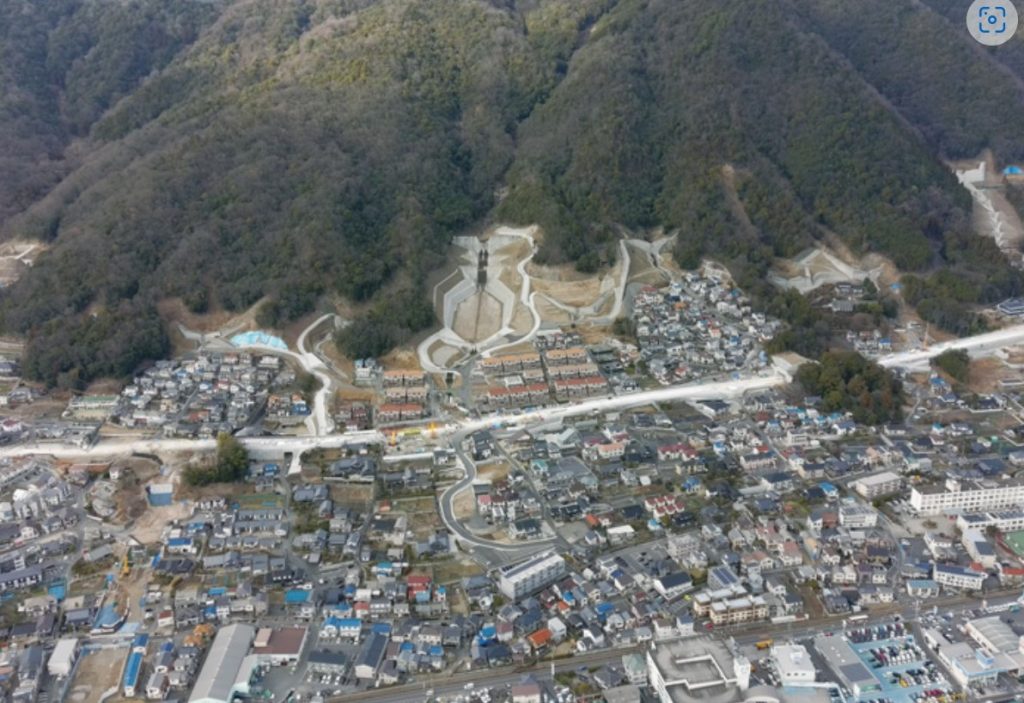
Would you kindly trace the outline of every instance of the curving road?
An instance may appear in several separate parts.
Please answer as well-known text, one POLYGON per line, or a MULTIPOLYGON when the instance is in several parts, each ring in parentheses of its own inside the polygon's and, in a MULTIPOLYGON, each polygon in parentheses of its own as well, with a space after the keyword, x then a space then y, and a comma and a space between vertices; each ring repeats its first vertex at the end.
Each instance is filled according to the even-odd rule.
POLYGON ((526 544, 508 544, 479 537, 469 530, 456 516, 454 510, 454 497, 463 490, 469 490, 477 475, 475 462, 464 452, 463 441, 471 434, 472 430, 463 430, 452 436, 451 443, 465 472, 463 478, 445 490, 439 499, 439 512, 442 520, 448 530, 464 545, 482 548, 501 553, 513 560, 524 558, 548 547, 555 542, 556 538, 533 540, 526 544))
POLYGON ((332 312, 322 316, 313 322, 303 330, 297 341, 298 354, 300 362, 306 371, 313 374, 319 381, 321 385, 314 398, 313 416, 315 420, 315 434, 322 435, 330 434, 334 428, 334 424, 330 417, 328 406, 332 387, 332 380, 327 366, 317 354, 306 347, 307 338, 312 331, 328 320, 332 320, 336 317, 332 312))

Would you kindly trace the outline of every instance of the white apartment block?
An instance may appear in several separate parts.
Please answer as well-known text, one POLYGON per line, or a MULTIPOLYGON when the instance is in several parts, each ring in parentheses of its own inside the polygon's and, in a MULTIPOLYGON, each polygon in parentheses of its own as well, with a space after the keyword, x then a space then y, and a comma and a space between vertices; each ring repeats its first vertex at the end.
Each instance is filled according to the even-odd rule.
POLYGON ((960 590, 980 590, 987 575, 985 572, 980 572, 954 565, 936 564, 933 570, 933 580, 940 585, 948 588, 960 590))
POLYGON ((956 524, 961 533, 971 529, 983 530, 991 525, 1001 532, 1010 532, 1024 530, 1024 510, 1018 509, 1009 510, 980 513, 962 513, 957 518, 956 524))
POLYGON ((548 585, 566 574, 566 564, 564 558, 552 551, 547 551, 521 562, 503 567, 499 570, 498 586, 501 592, 507 597, 513 600, 518 600, 548 585))
POLYGON ((1001 508, 1016 507, 1024 502, 1024 482, 971 482, 948 479, 943 487, 936 486, 919 488, 914 486, 911 492, 910 505, 918 515, 931 515, 978 512, 1001 508))
POLYGON ((840 525, 853 529, 863 529, 876 526, 878 519, 878 514, 873 508, 855 503, 844 503, 839 508, 839 521, 840 525))
POLYGON ((877 497, 891 494, 899 491, 902 485, 903 481, 902 477, 895 473, 890 471, 886 471, 876 474, 864 477, 853 482, 852 486, 857 493, 869 500, 877 497))

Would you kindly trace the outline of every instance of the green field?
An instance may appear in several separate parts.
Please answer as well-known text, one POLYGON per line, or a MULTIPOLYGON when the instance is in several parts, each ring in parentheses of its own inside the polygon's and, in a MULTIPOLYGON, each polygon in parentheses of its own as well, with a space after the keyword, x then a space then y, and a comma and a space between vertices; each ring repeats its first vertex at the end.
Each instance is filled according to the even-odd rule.
POLYGON ((1006 544, 1016 555, 1024 557, 1024 531, 1017 531, 1015 532, 1005 534, 1004 539, 1006 544))

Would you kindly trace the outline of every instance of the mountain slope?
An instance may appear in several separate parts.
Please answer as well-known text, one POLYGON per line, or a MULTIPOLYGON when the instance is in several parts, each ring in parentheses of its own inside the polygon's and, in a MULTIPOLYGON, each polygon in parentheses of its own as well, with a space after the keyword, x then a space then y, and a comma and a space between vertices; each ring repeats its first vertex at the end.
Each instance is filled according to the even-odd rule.
MULTIPOLYGON (((925 271, 940 264, 970 278, 991 252, 972 240, 980 255, 953 257, 951 245, 965 240, 969 200, 940 160, 991 146, 1008 159, 1024 142, 1024 123, 1002 117, 1024 105, 1011 67, 992 72, 992 57, 974 50, 938 9, 907 0, 879 2, 872 17, 847 17, 836 0, 723 0, 713 3, 690 0, 233 0, 173 3, 173 11, 152 0, 105 3, 63 0, 26 23, 25 12, 3 14, 2 50, 21 59, 0 78, 28 97, 2 103, 0 138, 10 144, 18 176, 0 189, 0 217, 7 235, 45 237, 53 244, 27 276, 0 297, 3 328, 30 335, 29 374, 70 385, 102 374, 122 374, 165 347, 155 304, 161 297, 179 296, 196 312, 213 305, 239 310, 270 294, 260 318, 272 326, 306 313, 326 294, 370 301, 365 353, 398 343, 432 318, 421 291, 423 276, 441 261, 450 236, 490 216, 545 227, 541 261, 571 260, 590 270, 613 257, 617 226, 680 228, 678 255, 685 263, 711 252, 733 263, 753 289, 772 256, 793 254, 830 229, 858 251, 883 251, 905 268, 925 271), (735 186, 755 230, 733 223, 721 177, 727 163, 743 174, 735 186), (897 41, 908 25, 919 43, 934 32, 936 46, 954 47, 955 65, 942 63, 935 49, 916 55, 897 41), (101 30, 109 26, 134 39, 122 46, 101 30), (141 23, 131 31, 110 18, 141 23)), ((1017 285, 1014 276, 995 277, 983 295, 999 295, 1017 285)))

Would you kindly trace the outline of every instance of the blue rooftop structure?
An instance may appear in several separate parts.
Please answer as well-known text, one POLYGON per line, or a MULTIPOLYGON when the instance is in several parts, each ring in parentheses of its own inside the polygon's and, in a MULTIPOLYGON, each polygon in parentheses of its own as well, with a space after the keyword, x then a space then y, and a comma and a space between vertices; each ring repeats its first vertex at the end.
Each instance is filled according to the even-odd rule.
POLYGON ((137 685, 141 668, 143 656, 140 652, 133 652, 128 658, 122 681, 123 688, 133 688, 137 685))
POLYGON ((372 628, 372 632, 376 634, 390 635, 391 631, 391 627, 390 623, 382 622, 380 623, 375 623, 372 628))
POLYGON ((1024 170, 1019 166, 1011 165, 1006 167, 1003 171, 1004 175, 1024 175, 1024 170))
POLYGON ((281 338, 274 336, 262 331, 252 331, 233 336, 230 340, 231 344, 236 347, 249 347, 254 346, 267 347, 275 349, 284 350, 288 349, 287 345, 281 338))
POLYGON ((309 600, 310 592, 302 589, 290 589, 285 593, 285 597, 284 599, 286 604, 295 605, 305 603, 309 600))
POLYGON ((341 618, 333 616, 325 620, 325 625, 329 625, 341 629, 350 629, 361 628, 362 624, 362 620, 357 618, 341 618))
POLYGON ((106 629, 114 627, 119 622, 120 618, 112 606, 106 605, 101 608, 96 617, 94 624, 94 629, 106 629))
POLYGON ((66 594, 66 587, 64 583, 55 583, 49 587, 48 591, 49 595, 56 599, 59 602, 64 601, 66 594))

